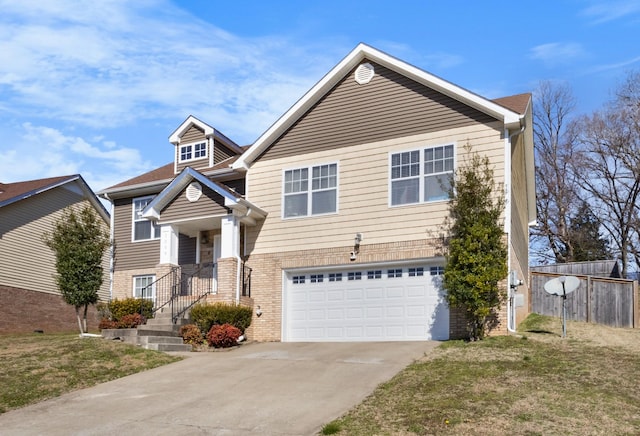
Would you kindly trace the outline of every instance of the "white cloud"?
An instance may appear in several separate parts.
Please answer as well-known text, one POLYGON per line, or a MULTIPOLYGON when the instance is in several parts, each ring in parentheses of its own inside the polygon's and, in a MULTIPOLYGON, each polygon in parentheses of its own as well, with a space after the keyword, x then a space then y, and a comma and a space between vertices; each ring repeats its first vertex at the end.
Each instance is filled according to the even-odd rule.
POLYGON ((636 0, 625 0, 621 1, 611 1, 603 2, 599 1, 582 10, 582 15, 589 17, 595 25, 615 20, 640 13, 640 3, 636 0))
POLYGON ((555 42, 536 46, 530 49, 530 58, 537 60, 540 60, 548 64, 558 64, 567 63, 582 57, 586 54, 581 45, 577 43, 563 43, 555 42))
POLYGON ((273 120, 284 111, 332 65, 298 62, 304 55, 293 41, 273 38, 241 40, 221 29, 187 14, 164 0, 98 2, 88 1, 80 7, 75 1, 25 1, 19 2, 0 1, 0 89, 4 90, 0 113, 59 120, 94 127, 115 127, 134 124, 138 120, 173 117, 196 111, 219 116, 216 122, 235 130, 229 134, 248 142, 269 125, 264 120, 273 120), (293 63, 299 66, 295 69, 286 66, 293 63), (251 117, 258 114, 257 122, 251 117))
POLYGON ((12 147, 0 151, 0 172, 3 183, 74 174, 82 174, 92 188, 99 189, 107 187, 151 169, 151 165, 142 158, 138 150, 119 146, 109 142, 97 144, 93 144, 78 136, 66 135, 57 129, 45 126, 36 126, 25 122, 20 128, 16 137, 11 139, 12 147))

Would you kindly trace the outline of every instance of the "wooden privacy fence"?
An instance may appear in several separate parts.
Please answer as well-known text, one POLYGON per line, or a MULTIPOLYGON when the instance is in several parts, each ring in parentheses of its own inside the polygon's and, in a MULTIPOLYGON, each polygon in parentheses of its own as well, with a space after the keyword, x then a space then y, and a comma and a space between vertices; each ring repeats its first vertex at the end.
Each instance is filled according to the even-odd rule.
MULTIPOLYGON (((572 274, 580 280, 580 286, 573 292, 567 295, 566 303, 567 313, 567 319, 602 324, 614 327, 640 327, 638 316, 639 312, 638 299, 638 283, 633 280, 576 274, 572 274)), ((531 271, 531 311, 538 314, 558 317, 562 317, 562 298, 548 294, 544 289, 544 284, 551 279, 567 274, 531 271)))

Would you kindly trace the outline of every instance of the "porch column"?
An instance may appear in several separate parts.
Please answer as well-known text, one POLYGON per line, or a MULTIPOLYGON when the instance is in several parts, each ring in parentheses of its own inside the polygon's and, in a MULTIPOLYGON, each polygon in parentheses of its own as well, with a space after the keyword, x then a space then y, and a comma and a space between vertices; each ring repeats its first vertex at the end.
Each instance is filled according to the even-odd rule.
POLYGON ((240 251, 240 227, 238 218, 231 214, 222 218, 221 223, 221 258, 235 257, 234 258, 239 257, 240 251))
POLYGON ((178 250, 179 238, 177 229, 170 225, 161 226, 160 251, 160 264, 167 264, 178 265, 178 250))
POLYGON ((224 301, 231 302, 237 301, 239 263, 240 243, 240 226, 238 218, 231 214, 222 218, 221 225, 221 246, 220 257, 217 262, 218 292, 218 297, 224 301))

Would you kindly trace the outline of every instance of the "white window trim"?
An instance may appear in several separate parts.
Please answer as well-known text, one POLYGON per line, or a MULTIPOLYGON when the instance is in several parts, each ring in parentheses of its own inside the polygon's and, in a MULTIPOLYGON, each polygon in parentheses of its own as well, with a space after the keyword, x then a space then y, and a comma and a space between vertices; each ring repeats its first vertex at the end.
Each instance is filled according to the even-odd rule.
POLYGON ((151 278, 151 282, 152 288, 151 293, 151 297, 146 297, 148 298, 155 299, 156 291, 155 285, 156 279, 156 275, 154 274, 142 274, 140 275, 136 275, 132 276, 132 297, 135 298, 142 298, 142 296, 136 296, 136 279, 145 278, 151 278))
MULTIPOLYGON (((297 166, 283 169, 281 176, 281 218, 285 220, 304 219, 339 214, 339 199, 340 177, 340 169, 339 162, 335 161, 334 162, 314 163, 313 164, 297 166), (318 214, 311 213, 312 207, 312 193, 314 192, 312 189, 312 176, 314 167, 326 166, 327 165, 336 165, 336 208, 335 212, 330 212, 318 214), (308 169, 308 187, 307 210, 307 214, 298 216, 285 217, 285 175, 287 171, 299 170, 302 169, 308 169)), ((327 191, 325 190, 317 190, 320 191, 327 191)))
MULTIPOLYGON (((416 148, 391 151, 388 154, 388 208, 407 207, 428 204, 435 204, 449 201, 449 199, 445 199, 426 201, 424 199, 424 180, 425 176, 424 169, 424 150, 432 148, 443 147, 451 145, 453 146, 453 169, 451 173, 454 174, 457 167, 457 142, 454 141, 437 144, 432 144, 426 145, 416 148), (392 205, 392 183, 394 179, 392 179, 392 155, 403 153, 417 151, 419 152, 419 173, 416 177, 419 181, 419 185, 418 202, 392 205)), ((445 174, 450 172, 437 173, 440 174, 445 174)))
POLYGON ((136 201, 145 200, 154 198, 154 196, 144 196, 142 197, 133 198, 131 206, 132 206, 131 232, 131 239, 132 243, 146 242, 160 239, 160 234, 157 238, 153 236, 155 232, 153 228, 157 226, 152 222, 145 219, 143 220, 151 223, 151 238, 145 239, 135 239, 135 223, 142 220, 136 220, 136 207, 135 205, 136 201))
POLYGON ((206 140, 197 141, 183 144, 179 144, 178 149, 178 162, 182 163, 183 162, 206 159, 209 155, 208 141, 206 140), (199 144, 204 144, 205 152, 204 156, 195 157, 195 146, 199 144), (187 159, 182 159, 182 149, 190 146, 192 147, 192 157, 187 159))

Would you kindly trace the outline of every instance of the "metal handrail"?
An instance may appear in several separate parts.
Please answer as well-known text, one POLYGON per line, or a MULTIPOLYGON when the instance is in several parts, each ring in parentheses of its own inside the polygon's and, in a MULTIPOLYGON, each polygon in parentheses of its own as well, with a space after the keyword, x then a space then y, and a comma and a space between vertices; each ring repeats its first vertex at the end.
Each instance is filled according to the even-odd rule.
POLYGON ((212 291, 214 263, 202 263, 204 264, 183 265, 176 267, 172 267, 170 272, 141 289, 141 295, 143 299, 151 299, 153 302, 153 314, 166 307, 171 307, 172 320, 174 324, 181 315, 212 291), (193 271, 189 273, 182 272, 190 267, 194 267, 193 271), (145 297, 145 295, 150 295, 150 297, 145 297))
POLYGON ((244 261, 242 264, 242 275, 243 279, 242 284, 242 296, 251 297, 251 278, 252 268, 248 267, 244 261))

